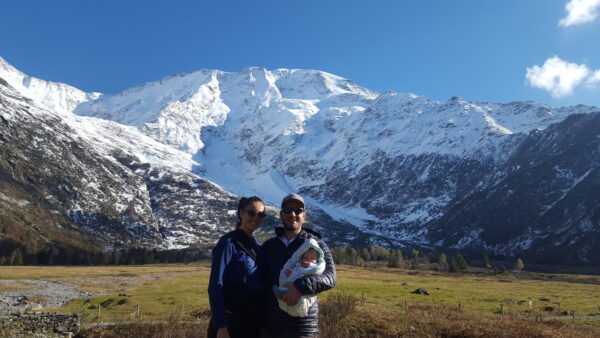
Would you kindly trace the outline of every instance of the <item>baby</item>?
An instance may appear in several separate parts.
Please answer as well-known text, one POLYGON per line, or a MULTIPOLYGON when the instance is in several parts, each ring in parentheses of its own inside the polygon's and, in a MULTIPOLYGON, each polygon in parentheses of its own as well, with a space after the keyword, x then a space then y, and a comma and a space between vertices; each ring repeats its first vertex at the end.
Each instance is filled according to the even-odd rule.
POLYGON ((307 268, 312 264, 316 264, 319 257, 319 253, 314 249, 310 247, 303 255, 301 259, 300 264, 303 268, 307 268))
MULTIPOLYGON (((279 285, 284 285, 288 283, 294 283, 294 281, 305 276, 312 275, 319 275, 324 271, 325 267, 324 256, 323 252, 314 239, 309 239, 298 249, 286 263, 280 272, 279 285)), ((313 305, 316 300, 316 296, 302 296, 298 302, 292 306, 288 305, 280 299, 285 292, 289 289, 282 286, 273 285, 273 290, 278 300, 280 308, 292 316, 297 317, 303 317, 307 315, 309 307, 313 305)))

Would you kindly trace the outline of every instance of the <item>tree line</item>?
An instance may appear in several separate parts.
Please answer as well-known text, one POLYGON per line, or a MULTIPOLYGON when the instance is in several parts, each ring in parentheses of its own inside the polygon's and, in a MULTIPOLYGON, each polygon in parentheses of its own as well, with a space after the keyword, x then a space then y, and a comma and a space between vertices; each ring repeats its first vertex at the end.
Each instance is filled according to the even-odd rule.
POLYGON ((66 247, 55 247, 49 248, 33 253, 28 253, 18 246, 9 252, 0 252, 0 265, 134 265, 168 263, 187 263, 211 258, 209 248, 194 248, 163 250, 140 248, 118 249, 103 251, 91 251, 78 248, 66 247))
MULTIPOLYGON (((458 272, 465 271, 469 268, 469 264, 466 258, 459 251, 449 256, 442 252, 441 253, 431 252, 423 253, 418 250, 413 249, 408 253, 398 249, 394 250, 390 250, 380 246, 371 246, 360 249, 349 247, 332 247, 331 251, 336 264, 341 264, 357 266, 401 268, 415 269, 426 266, 435 268, 436 270, 446 272, 458 272)), ((508 270, 504 265, 492 266, 488 254, 483 254, 483 266, 495 272, 501 273, 508 270)), ((514 266, 513 270, 520 271, 524 268, 524 263, 522 259, 518 258, 514 266)))
MULTIPOLYGON (((58 246, 46 248, 33 253, 28 252, 23 248, 13 243, 2 242, 0 246, 0 265, 134 265, 168 263, 186 263, 210 259, 212 246, 208 245, 192 248, 165 250, 150 249, 138 247, 134 248, 99 251, 66 246, 58 246)), ((428 252, 423 253, 419 250, 413 249, 409 252, 384 248, 380 246, 372 246, 360 249, 349 247, 332 247, 331 251, 336 264, 341 264, 368 267, 383 267, 413 269, 424 268, 433 268, 439 271, 450 272, 466 271, 469 267, 469 263, 461 253, 457 252, 449 256, 444 253, 428 252)), ((488 257, 485 253, 483 259, 483 266, 493 271, 501 273, 509 270, 503 265, 492 266, 488 257)), ((518 258, 513 270, 520 271, 525 267, 522 259, 518 258)))

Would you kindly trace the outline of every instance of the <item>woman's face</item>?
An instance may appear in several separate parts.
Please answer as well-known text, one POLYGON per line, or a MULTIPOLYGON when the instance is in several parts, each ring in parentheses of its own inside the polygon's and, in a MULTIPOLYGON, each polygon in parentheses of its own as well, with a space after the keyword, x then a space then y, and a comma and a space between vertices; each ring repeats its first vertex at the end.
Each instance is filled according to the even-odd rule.
POLYGON ((242 210, 240 210, 240 214, 241 222, 240 228, 248 234, 252 234, 261 224, 264 218, 265 214, 265 208, 264 204, 258 201, 254 201, 256 202, 252 202, 242 210), (263 215, 263 217, 260 216, 263 215))

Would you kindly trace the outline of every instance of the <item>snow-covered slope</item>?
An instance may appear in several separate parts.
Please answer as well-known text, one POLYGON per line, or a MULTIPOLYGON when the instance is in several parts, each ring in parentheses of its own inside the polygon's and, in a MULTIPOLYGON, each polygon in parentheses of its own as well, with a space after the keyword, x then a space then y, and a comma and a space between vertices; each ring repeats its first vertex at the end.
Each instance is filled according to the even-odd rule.
POLYGON ((8 63, 0 56, 0 76, 21 94, 26 97, 33 99, 37 104, 54 112, 63 114, 72 112, 75 107, 81 103, 90 100, 96 99, 102 94, 98 93, 86 93, 74 87, 65 84, 38 79, 27 75, 21 72, 8 63))
MULTIPOLYGON (((532 102, 493 103, 468 101, 454 97, 443 103, 422 96, 389 92, 380 94, 361 87, 349 80, 317 70, 247 68, 237 73, 209 70, 174 75, 111 95, 87 94, 65 85, 28 78, 3 61, 0 73, 12 86, 39 106, 59 110, 64 120, 98 151, 106 153, 118 150, 142 163, 150 165, 143 174, 150 188, 157 170, 170 171, 169 177, 176 177, 189 183, 197 175, 223 188, 222 196, 229 196, 226 191, 239 195, 259 195, 275 206, 283 195, 291 191, 299 191, 307 197, 310 213, 335 233, 340 242, 393 245, 403 243, 466 247, 479 229, 466 223, 453 242, 440 240, 438 234, 443 225, 435 222, 456 211, 451 209, 510 178, 519 168, 509 165, 520 153, 532 134, 538 133, 574 114, 593 114, 598 108, 582 106, 557 108, 532 102)), ((192 216, 182 210, 171 215, 164 204, 162 224, 175 224, 192 216)), ((182 232, 169 240, 179 245, 192 242, 190 223, 183 222, 182 232)), ((552 144, 543 149, 562 149, 564 144, 552 144)), ((186 193, 174 198, 189 201, 191 195, 186 193)), ((166 203, 173 196, 166 195, 156 199, 166 203)), ((504 253, 501 242, 492 249, 504 253)), ((212 237, 206 227, 202 236, 212 237)), ((559 133, 569 133, 572 129, 566 127, 559 133)), ((165 187, 179 185, 163 182, 165 187)))
MULTIPOLYGON (((237 194, 259 194, 276 204, 279 197, 287 192, 305 189, 316 197, 311 202, 344 220, 359 226, 370 220, 377 221, 380 215, 366 212, 365 203, 350 203, 341 199, 325 198, 316 191, 330 184, 334 174, 342 172, 350 180, 378 159, 428 155, 483 159, 492 163, 510 156, 510 135, 544 128, 577 111, 590 111, 591 107, 555 108, 530 102, 502 104, 468 102, 455 97, 446 102, 439 102, 415 95, 390 92, 379 94, 358 86, 350 81, 322 71, 281 69, 272 71, 260 68, 248 68, 238 73, 204 70, 187 74, 179 74, 79 105, 75 112, 80 115, 93 116, 136 127, 156 140, 194 155, 200 166, 195 171, 237 194)), ((443 206, 456 191, 427 197, 432 205, 443 206)), ((405 214, 402 219, 410 219, 416 216, 405 214)))

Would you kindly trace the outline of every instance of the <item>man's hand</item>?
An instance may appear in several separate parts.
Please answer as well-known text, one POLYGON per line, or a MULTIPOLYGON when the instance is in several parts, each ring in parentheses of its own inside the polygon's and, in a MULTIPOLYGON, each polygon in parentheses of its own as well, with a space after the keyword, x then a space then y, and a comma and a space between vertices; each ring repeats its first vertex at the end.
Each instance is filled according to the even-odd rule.
POLYGON ((281 300, 285 302, 288 306, 292 306, 296 304, 301 297, 302 295, 295 287, 292 283, 286 283, 284 286, 288 288, 288 291, 281 296, 281 300))
POLYGON ((223 328, 219 328, 217 332, 217 338, 230 338, 229 332, 227 327, 221 327, 223 328))

